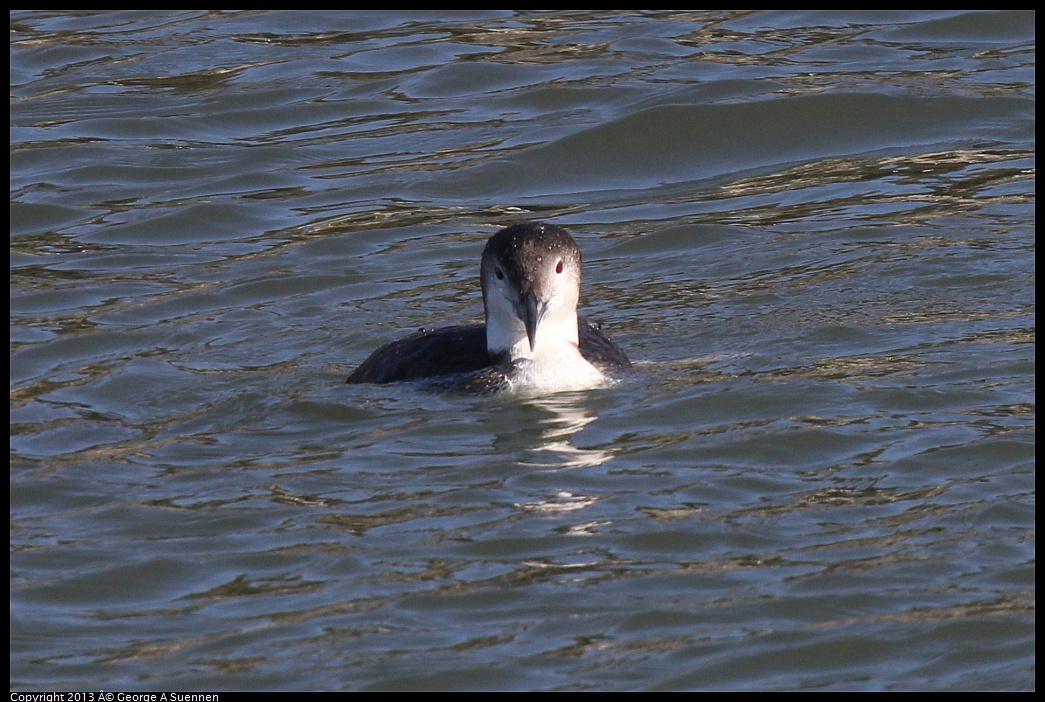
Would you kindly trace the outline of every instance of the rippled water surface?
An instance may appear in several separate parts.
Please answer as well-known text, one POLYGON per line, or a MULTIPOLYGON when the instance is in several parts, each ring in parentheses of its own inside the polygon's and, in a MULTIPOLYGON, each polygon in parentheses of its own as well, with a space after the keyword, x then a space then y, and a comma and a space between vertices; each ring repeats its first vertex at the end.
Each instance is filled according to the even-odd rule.
POLYGON ((11 136, 11 688, 22 690, 436 689, 703 690, 1033 689, 1034 639, 1034 14, 1015 12, 17 12, 10 14, 11 136), (546 219, 572 231, 586 256, 583 306, 636 362, 636 371, 606 390, 529 399, 438 396, 402 386, 345 386, 344 377, 376 346, 422 327, 480 319, 477 261, 485 239, 507 223, 546 219))

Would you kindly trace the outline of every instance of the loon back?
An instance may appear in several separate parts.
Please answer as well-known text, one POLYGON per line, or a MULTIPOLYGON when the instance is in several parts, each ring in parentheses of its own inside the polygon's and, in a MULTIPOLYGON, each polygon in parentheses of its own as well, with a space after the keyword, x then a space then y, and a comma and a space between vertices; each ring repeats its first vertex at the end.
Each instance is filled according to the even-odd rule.
MULTIPOLYGON (((486 328, 482 323, 419 331, 407 337, 388 343, 374 351, 348 378, 347 384, 377 384, 440 378, 444 381, 451 376, 461 376, 498 368, 499 360, 490 355, 486 347, 486 328)), ((625 370, 631 367, 629 359, 602 330, 600 326, 579 317, 578 329, 580 354, 589 362, 601 371, 625 370)), ((481 385, 492 384, 489 372, 480 373, 481 385)))

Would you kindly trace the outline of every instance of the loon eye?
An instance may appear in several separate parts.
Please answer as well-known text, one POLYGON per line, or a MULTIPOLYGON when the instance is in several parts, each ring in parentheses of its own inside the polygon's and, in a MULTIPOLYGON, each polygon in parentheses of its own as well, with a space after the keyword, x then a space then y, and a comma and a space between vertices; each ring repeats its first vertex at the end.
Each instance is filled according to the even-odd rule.
POLYGON ((503 280, 505 276, 501 268, 499 267, 495 267, 494 271, 496 276, 498 280, 503 280))
POLYGON ((557 274, 561 274, 563 272, 564 268, 564 262, 561 258, 557 264, 555 269, 557 274))

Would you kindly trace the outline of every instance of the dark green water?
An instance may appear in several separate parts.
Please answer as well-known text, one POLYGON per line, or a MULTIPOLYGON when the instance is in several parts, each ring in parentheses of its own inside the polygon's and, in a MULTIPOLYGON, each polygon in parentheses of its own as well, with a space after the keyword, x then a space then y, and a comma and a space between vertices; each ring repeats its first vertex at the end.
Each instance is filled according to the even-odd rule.
POLYGON ((1029 690, 1035 688, 1034 326, 1035 15, 1023 12, 16 12, 11 13, 11 690, 460 689, 577 690, 1029 690), (376 346, 422 327, 481 317, 477 275, 482 242, 501 226, 525 220, 551 220, 574 233, 586 258, 583 306, 637 362, 636 372, 611 389, 532 400, 448 398, 398 386, 344 386, 344 376, 376 346))

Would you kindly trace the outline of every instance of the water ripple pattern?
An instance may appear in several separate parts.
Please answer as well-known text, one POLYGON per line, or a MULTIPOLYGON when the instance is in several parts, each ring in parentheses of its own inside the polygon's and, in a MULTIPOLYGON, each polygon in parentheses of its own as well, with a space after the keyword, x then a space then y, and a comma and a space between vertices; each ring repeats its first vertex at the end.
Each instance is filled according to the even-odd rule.
POLYGON ((1015 11, 145 11, 12 11, 10 15, 10 683, 12 690, 1030 690, 1035 687, 1034 364, 1035 14, 1015 11), (473 398, 425 393, 409 386, 345 386, 345 376, 376 347, 420 328, 481 319, 477 264, 485 239, 502 226, 540 219, 570 229, 586 257, 582 308, 634 359, 637 369, 611 388, 539 398, 473 398))

